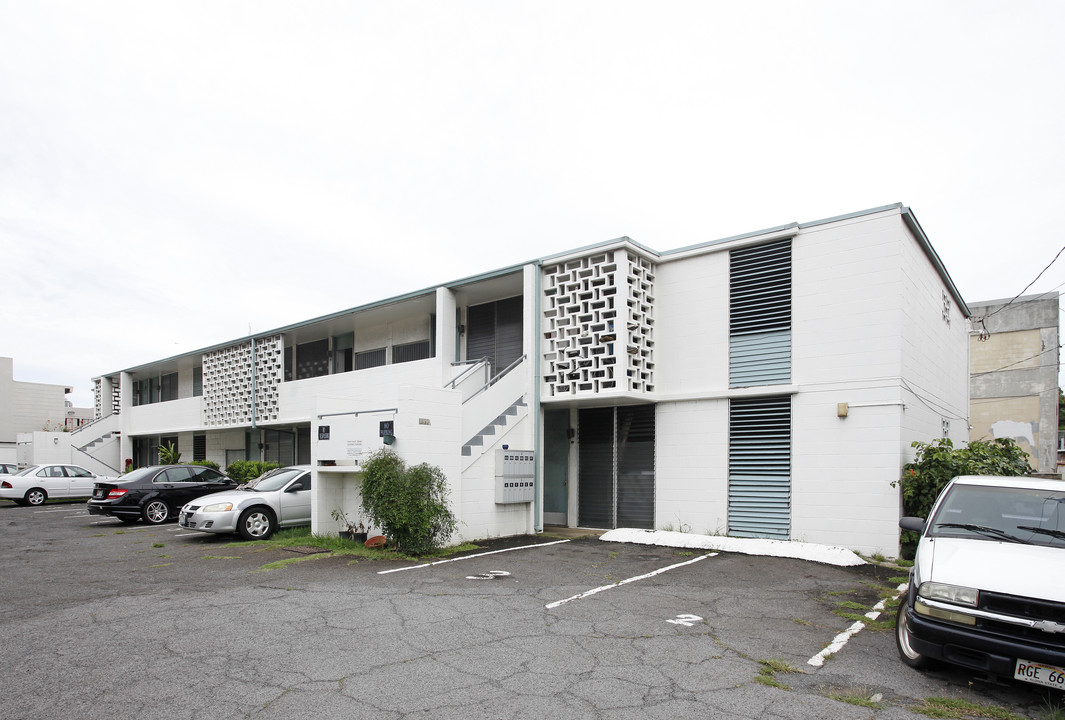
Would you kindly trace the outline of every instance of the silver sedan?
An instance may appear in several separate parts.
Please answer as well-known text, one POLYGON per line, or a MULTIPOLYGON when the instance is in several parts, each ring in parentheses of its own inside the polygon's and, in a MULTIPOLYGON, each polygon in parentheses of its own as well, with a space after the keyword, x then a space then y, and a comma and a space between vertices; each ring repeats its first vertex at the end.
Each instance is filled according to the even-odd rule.
POLYGON ((238 533, 247 540, 259 540, 268 538, 280 528, 311 524, 311 468, 307 466, 293 466, 278 469, 236 489, 203 496, 182 506, 178 520, 179 526, 198 531, 216 533, 238 533))

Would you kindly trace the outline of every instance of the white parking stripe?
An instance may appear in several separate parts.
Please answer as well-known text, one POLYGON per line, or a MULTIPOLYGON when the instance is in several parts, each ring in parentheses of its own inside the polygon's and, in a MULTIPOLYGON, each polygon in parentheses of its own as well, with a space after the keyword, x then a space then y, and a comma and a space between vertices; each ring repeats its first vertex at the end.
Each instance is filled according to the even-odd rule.
MULTIPOLYGON (((837 635, 827 647, 807 661, 810 666, 822 667, 826 658, 842 649, 852 637, 865 628, 865 623, 858 621, 837 635)), ((882 600, 874 606, 872 610, 864 615, 871 620, 876 620, 884 609, 887 600, 882 600)), ((908 588, 907 584, 898 585, 896 596, 892 599, 897 599, 908 588)))
POLYGON ((511 551, 543 547, 569 542, 570 540, 563 540, 517 547, 509 548, 470 555, 418 565, 379 571, 378 574, 386 574, 408 570, 419 569, 432 566, 465 560, 511 551))
POLYGON ((200 536, 204 535, 204 533, 194 532, 192 533, 188 533, 176 534, 175 537, 183 537, 196 536, 200 536))
POLYGON ((569 602, 596 594, 600 592, 614 588, 633 582, 652 577, 677 568, 692 564, 710 557, 716 556, 719 553, 713 552, 701 556, 694 559, 659 569, 646 574, 630 578, 608 585, 599 587, 589 591, 572 596, 568 598, 545 605, 545 609, 552 609, 569 602))

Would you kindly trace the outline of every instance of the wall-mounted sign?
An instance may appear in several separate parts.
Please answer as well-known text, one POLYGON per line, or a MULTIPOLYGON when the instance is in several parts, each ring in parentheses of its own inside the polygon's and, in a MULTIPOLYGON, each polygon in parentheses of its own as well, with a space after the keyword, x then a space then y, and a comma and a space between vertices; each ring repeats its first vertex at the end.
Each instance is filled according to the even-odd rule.
POLYGON ((330 440, 330 426, 320 425, 318 429, 318 440, 330 440))
POLYGON ((380 421, 379 426, 379 436, 382 437, 394 436, 394 420, 387 420, 385 421, 380 421))

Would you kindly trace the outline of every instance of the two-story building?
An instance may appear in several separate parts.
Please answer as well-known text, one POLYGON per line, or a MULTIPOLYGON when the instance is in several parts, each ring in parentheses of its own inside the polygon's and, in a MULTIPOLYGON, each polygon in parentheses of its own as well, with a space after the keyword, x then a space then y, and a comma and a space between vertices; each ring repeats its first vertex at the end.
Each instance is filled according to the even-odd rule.
POLYGON ((966 306, 909 207, 893 205, 819 221, 792 224, 660 253, 624 237, 350 309, 96 378, 96 423, 78 433, 85 448, 110 466, 151 464, 160 443, 175 442, 186 460, 258 459, 315 465, 312 529, 325 533, 338 529, 330 511, 339 507, 357 516, 359 461, 387 443, 409 463, 429 462, 447 473, 463 539, 536 532, 546 524, 601 528, 627 527, 800 540, 895 555, 898 547, 899 492, 891 485, 912 455, 911 442, 944 436, 968 441, 968 335, 966 306))

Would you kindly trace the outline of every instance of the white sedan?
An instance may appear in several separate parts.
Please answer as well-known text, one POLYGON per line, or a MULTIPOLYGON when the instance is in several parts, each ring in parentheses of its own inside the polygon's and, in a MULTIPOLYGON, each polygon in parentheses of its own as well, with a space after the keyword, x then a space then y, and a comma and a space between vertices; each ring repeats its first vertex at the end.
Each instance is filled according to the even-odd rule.
POLYGON ((22 505, 40 505, 50 498, 64 498, 91 497, 95 481, 99 480, 116 480, 117 478, 96 475, 82 467, 70 464, 40 464, 30 466, 14 475, 4 476, 0 484, 0 498, 8 499, 22 505))
POLYGON ((247 540, 260 540, 268 538, 279 528, 311 524, 311 470, 309 466, 294 466, 277 469, 237 489, 203 496, 182 506, 178 519, 179 527, 213 533, 238 533, 247 540))

